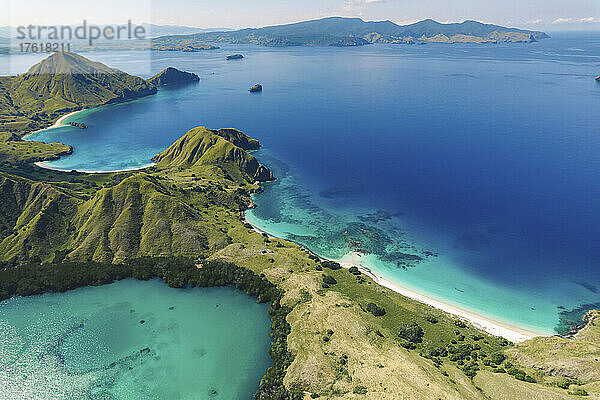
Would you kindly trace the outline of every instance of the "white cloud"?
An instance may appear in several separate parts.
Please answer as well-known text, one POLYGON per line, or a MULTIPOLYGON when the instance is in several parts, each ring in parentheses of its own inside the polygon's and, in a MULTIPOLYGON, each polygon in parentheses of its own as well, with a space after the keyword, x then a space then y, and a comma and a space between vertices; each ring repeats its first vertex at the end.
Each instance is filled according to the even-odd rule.
POLYGON ((368 6, 369 5, 379 3, 384 3, 388 1, 386 0, 345 0, 343 8, 346 11, 352 11, 356 12, 362 10, 368 6))
POLYGON ((528 21, 527 24, 536 25, 541 23, 544 21, 541 19, 534 19, 536 20, 528 21))
POLYGON ((572 21, 574 19, 570 18, 557 18, 551 23, 554 24, 567 23, 572 21))
POLYGON ((579 22, 583 22, 594 23, 600 22, 600 18, 590 17, 586 17, 588 18, 583 18, 579 19, 579 22))

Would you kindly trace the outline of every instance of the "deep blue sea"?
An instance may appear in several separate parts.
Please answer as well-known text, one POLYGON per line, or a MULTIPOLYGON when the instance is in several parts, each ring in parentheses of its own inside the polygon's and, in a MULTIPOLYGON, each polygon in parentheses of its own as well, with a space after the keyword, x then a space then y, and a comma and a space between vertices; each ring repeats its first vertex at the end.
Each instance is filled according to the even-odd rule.
MULTIPOLYGON (((600 302, 600 84, 593 79, 600 73, 600 34, 560 34, 534 44, 490 45, 376 45, 354 48, 271 48, 225 45, 223 49, 203 53, 143 52, 84 53, 85 57, 146 77, 168 66, 198 73, 200 84, 161 90, 156 96, 85 112, 70 119, 90 125, 88 130, 66 127, 42 132, 28 138, 73 144, 74 154, 49 164, 55 167, 84 170, 114 170, 146 165, 153 156, 195 126, 235 127, 260 140, 265 147, 255 155, 280 178, 255 199, 259 208, 248 213, 249 221, 266 231, 300 242, 324 257, 339 258, 350 255, 381 276, 462 307, 544 333, 552 333, 566 311, 591 308, 600 302), (243 52, 244 60, 225 62, 225 54, 243 52), (264 84, 262 94, 249 94, 247 89, 255 83, 264 84)), ((23 72, 41 56, 12 57, 11 72, 23 72)))

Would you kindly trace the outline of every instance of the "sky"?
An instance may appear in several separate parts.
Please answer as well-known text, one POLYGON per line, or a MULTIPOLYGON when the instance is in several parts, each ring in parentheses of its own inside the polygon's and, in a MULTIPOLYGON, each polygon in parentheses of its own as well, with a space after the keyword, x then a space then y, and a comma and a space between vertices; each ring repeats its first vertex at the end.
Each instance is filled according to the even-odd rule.
POLYGON ((130 19, 135 23, 149 22, 162 25, 185 25, 203 28, 226 27, 231 28, 258 27, 330 16, 360 17, 366 20, 389 20, 403 25, 427 18, 432 18, 441 22, 460 22, 470 19, 507 26, 549 31, 570 30, 600 30, 600 0, 294 0, 93 0, 0 0, 0 26, 80 24, 82 20, 98 24, 120 24, 130 19))

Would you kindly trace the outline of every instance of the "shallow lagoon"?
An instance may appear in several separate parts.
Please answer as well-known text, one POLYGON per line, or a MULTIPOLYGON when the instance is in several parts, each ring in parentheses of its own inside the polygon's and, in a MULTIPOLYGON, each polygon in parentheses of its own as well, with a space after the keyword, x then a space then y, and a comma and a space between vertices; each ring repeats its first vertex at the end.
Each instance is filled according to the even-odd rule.
POLYGON ((36 399, 234 399, 247 400, 252 398, 262 377, 271 363, 268 353, 270 324, 267 308, 242 292, 229 288, 172 289, 159 280, 139 281, 130 279, 104 286, 80 288, 69 292, 10 299, 0 303, 0 385, 3 399, 17 400, 36 399))

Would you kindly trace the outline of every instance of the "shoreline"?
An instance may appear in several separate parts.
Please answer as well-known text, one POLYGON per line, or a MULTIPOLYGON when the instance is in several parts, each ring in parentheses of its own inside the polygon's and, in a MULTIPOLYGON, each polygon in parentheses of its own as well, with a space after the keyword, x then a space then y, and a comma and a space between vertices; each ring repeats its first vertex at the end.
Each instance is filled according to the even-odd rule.
POLYGON ((141 170, 151 167, 155 165, 155 163, 150 163, 146 165, 139 167, 135 167, 117 170, 104 171, 86 170, 60 169, 62 168, 53 167, 45 165, 46 161, 40 161, 33 164, 39 167, 50 170, 64 172, 70 172, 75 171, 79 173, 92 174, 104 174, 113 173, 134 171, 141 170))
MULTIPOLYGON (((378 275, 353 258, 353 253, 349 253, 342 258, 337 260, 324 258, 316 254, 306 247, 300 244, 296 243, 300 247, 308 251, 321 259, 338 262, 344 268, 356 267, 365 275, 369 277, 377 284, 393 291, 403 296, 427 305, 470 323, 475 327, 492 335, 502 337, 512 342, 519 343, 537 337, 549 335, 516 326, 505 322, 501 322, 444 301, 436 299, 428 295, 386 279, 378 275)), ((271 237, 289 241, 295 243, 289 239, 279 238, 272 235, 251 224, 246 217, 244 211, 244 217, 243 222, 252 226, 253 230, 261 234, 265 233, 271 237)))
MULTIPOLYGON (((139 167, 135 167, 116 170, 105 171, 89 170, 81 170, 65 169, 61 168, 53 167, 46 165, 47 162, 51 162, 53 160, 49 160, 45 161, 39 161, 34 163, 38 167, 50 170, 62 172, 70 172, 75 171, 80 173, 93 174, 111 173, 126 172, 146 169, 155 165, 153 162, 139 167)), ((37 130, 29 133, 23 136, 22 139, 24 139, 29 136, 36 133, 57 128, 64 126, 68 126, 64 122, 66 119, 88 109, 84 109, 79 110, 70 112, 60 117, 56 120, 54 124, 49 127, 37 130)))
POLYGON ((68 118, 81 112, 86 110, 87 109, 82 109, 76 111, 70 112, 60 117, 56 120, 54 124, 46 128, 40 129, 37 130, 26 134, 27 135, 22 136, 22 140, 29 136, 36 133, 61 127, 64 126, 68 126, 62 123, 68 118))

